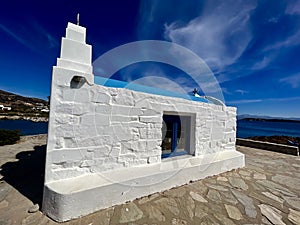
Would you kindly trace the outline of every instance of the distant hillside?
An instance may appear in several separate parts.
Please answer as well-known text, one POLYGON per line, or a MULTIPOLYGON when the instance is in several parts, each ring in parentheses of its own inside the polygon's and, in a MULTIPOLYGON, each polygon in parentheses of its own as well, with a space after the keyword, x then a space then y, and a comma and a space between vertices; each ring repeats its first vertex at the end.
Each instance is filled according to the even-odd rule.
POLYGON ((1 90, 0 91, 0 105, 9 106, 11 107, 24 105, 27 106, 31 106, 33 107, 40 104, 47 105, 48 105, 48 102, 44 100, 36 98, 26 97, 15 94, 1 90))
POLYGON ((47 121, 48 118, 49 106, 48 102, 44 100, 36 98, 28 97, 26 97, 12 93, 1 90, 0 91, 0 119, 23 119, 35 121, 47 121))
POLYGON ((256 115, 242 114, 244 115, 239 115, 237 116, 238 120, 258 121, 262 121, 279 122, 300 122, 300 118, 296 118, 292 117, 290 118, 280 117, 262 116, 256 115))
POLYGON ((240 120, 250 121, 254 121, 269 122, 287 122, 296 123, 300 123, 300 120, 290 119, 272 119, 256 118, 244 118, 240 120))

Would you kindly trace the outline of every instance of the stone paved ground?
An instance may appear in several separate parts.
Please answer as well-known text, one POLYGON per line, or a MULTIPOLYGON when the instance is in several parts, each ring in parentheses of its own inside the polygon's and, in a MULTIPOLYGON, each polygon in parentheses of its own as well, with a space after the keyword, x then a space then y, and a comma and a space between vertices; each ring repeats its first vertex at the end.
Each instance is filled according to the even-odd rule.
MULTIPOLYGON (((132 202, 100 211, 85 217, 68 222, 63 224, 93 225, 136 224, 202 224, 224 224, 228 225, 235 224, 300 224, 300 157, 237 146, 238 150, 246 154, 246 167, 241 169, 228 172, 196 182, 136 200, 132 202)), ((34 213, 28 213, 29 209, 35 211, 34 204, 41 204, 42 194, 43 171, 45 152, 46 135, 41 136, 23 137, 19 144, 0 147, 1 180, 0 185, 0 225, 21 224, 57 224, 38 211, 34 213)))

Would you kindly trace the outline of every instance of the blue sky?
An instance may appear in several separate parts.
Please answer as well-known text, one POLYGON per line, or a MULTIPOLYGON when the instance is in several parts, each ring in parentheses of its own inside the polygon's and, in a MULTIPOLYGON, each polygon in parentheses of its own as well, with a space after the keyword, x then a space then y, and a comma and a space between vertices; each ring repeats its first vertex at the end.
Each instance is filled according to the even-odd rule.
MULTIPOLYGON (((113 48, 129 42, 141 40, 163 40, 176 43, 191 50, 204 60, 213 72, 221 87, 227 105, 237 106, 239 114, 248 114, 293 117, 300 117, 300 1, 273 1, 235 0, 183 1, 179 0, 149 1, 82 1, 77 0, 27 1, 12 1, 1 2, 0 13, 0 89, 28 96, 40 97, 45 99, 50 93, 50 85, 52 66, 56 64, 56 59, 59 55, 61 38, 65 33, 67 22, 76 22, 76 13, 80 13, 81 25, 87 27, 87 43, 93 45, 93 60, 113 48)), ((159 63, 150 62, 135 64, 123 69, 115 75, 116 79, 129 81, 155 74, 176 81, 187 90, 192 89, 194 83, 185 78, 186 74, 175 68, 159 63)))

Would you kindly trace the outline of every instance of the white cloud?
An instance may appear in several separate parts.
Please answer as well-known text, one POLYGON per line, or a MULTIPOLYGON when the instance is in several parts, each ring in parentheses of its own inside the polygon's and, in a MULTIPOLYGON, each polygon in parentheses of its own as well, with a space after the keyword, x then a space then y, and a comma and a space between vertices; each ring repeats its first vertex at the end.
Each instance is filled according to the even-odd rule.
POLYGON ((269 18, 268 22, 271 23, 277 23, 279 19, 279 17, 272 17, 270 18, 269 18))
POLYGON ((292 88, 298 88, 300 85, 300 73, 299 73, 297 74, 296 74, 283 78, 279 80, 280 82, 285 83, 291 85, 292 88))
POLYGON ((221 70, 226 66, 233 64, 244 52, 252 38, 252 34, 249 21, 250 13, 256 6, 256 2, 252 1, 248 2, 244 1, 221 1, 218 5, 214 5, 210 2, 204 9, 201 16, 198 17, 189 22, 186 26, 179 26, 176 21, 168 25, 165 25, 165 37, 173 42, 184 46, 190 49, 203 58, 206 63, 214 70, 221 70))
POLYGON ((164 73, 165 72, 158 67, 154 67, 151 69, 147 69, 147 70, 142 72, 141 76, 142 77, 137 79, 128 81, 134 83, 142 85, 148 86, 165 90, 178 93, 187 94, 191 92, 192 92, 195 87, 191 85, 191 83, 187 78, 181 77, 177 77, 175 78, 168 75, 164 73))
POLYGON ((292 14, 290 15, 296 14, 300 14, 300 1, 298 0, 294 0, 296 1, 289 1, 289 3, 285 11, 286 14, 292 14))

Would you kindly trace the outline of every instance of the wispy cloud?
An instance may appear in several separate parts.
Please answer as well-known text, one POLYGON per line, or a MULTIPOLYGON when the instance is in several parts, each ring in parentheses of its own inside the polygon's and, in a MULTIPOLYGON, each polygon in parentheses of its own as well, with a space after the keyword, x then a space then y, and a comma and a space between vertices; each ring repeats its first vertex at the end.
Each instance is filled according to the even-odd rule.
POLYGON ((2 31, 21 44, 26 47, 36 52, 43 53, 44 53, 42 49, 46 48, 44 47, 50 48, 54 48, 59 46, 58 42, 46 29, 36 22, 31 22, 28 26, 24 27, 24 25, 15 26, 13 29, 8 27, 3 24, 0 24, 0 32, 2 29, 2 31), (35 37, 34 39, 31 37, 35 37))
POLYGON ((300 87, 300 73, 298 73, 296 74, 282 78, 279 80, 281 83, 285 83, 290 85, 292 88, 296 88, 300 87))
POLYGON ((248 91, 240 89, 236 89, 238 90, 235 90, 235 92, 240 94, 243 95, 249 93, 248 91))
POLYGON ((234 1, 230 2, 226 1, 217 5, 208 4, 203 11, 202 15, 194 19, 184 26, 180 26, 178 22, 176 21, 170 24, 165 24, 165 37, 173 42, 180 44, 190 49, 204 59, 213 70, 221 70, 226 66, 230 65, 236 62, 238 58, 242 55, 252 38, 252 34, 249 21, 250 13, 256 6, 256 2, 252 1, 248 2, 244 1, 234 1))
POLYGON ((286 14, 292 14, 290 15, 296 14, 300 14, 300 1, 298 0, 294 0, 296 1, 289 1, 287 7, 285 11, 286 14))
POLYGON ((252 70, 260 70, 266 68, 270 63, 272 61, 273 57, 269 57, 265 56, 262 61, 258 61, 253 65, 252 70))
POLYGON ((241 104, 254 103, 261 102, 264 100, 260 99, 243 99, 241 100, 228 101, 225 103, 230 104, 241 104))
POLYGON ((276 102, 292 101, 296 101, 300 100, 300 96, 297 96, 295 97, 276 98, 269 98, 253 99, 245 99, 229 101, 225 102, 228 104, 247 104, 252 103, 269 102, 269 101, 276 102))
POLYGON ((42 38, 41 42, 46 43, 47 43, 48 48, 52 48, 57 47, 59 46, 59 42, 55 39, 47 29, 38 23, 36 22, 32 22, 32 25, 36 33, 40 34, 40 35, 42 38))
POLYGON ((28 43, 23 36, 16 33, 2 24, 0 24, 0 29, 14 39, 18 42, 26 47, 31 49, 34 50, 33 46, 28 43))
POLYGON ((289 36, 285 39, 281 41, 279 41, 264 48, 264 51, 274 50, 282 48, 295 46, 300 44, 300 30, 297 30, 295 33, 289 36))

